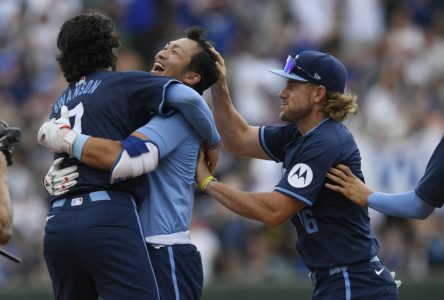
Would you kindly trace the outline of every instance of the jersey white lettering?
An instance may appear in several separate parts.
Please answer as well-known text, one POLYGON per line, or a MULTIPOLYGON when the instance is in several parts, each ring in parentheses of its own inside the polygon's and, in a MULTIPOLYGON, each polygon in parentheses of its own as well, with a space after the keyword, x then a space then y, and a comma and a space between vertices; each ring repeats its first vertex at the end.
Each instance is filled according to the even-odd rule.
POLYGON ((81 119, 83 115, 84 111, 83 103, 81 101, 80 103, 76 105, 73 109, 69 110, 69 115, 70 117, 74 116, 75 118, 74 123, 72 128, 75 133, 81 134, 82 131, 81 126, 81 119))
POLYGON ((77 87, 74 90, 70 89, 69 90, 64 92, 58 99, 54 107, 54 111, 56 114, 62 105, 67 105, 67 103, 71 101, 77 97, 84 94, 93 94, 98 87, 101 83, 101 80, 91 80, 87 81, 83 78, 77 82, 75 86, 77 87))
POLYGON ((300 219, 303 224, 305 229, 308 234, 312 234, 318 232, 319 230, 318 225, 315 218, 313 213, 310 209, 306 208, 304 208, 299 214, 300 219))
POLYGON ((312 181, 313 177, 313 173, 310 167, 304 163, 300 163, 293 166, 288 175, 287 179, 290 185, 296 188, 302 188, 308 186, 312 181))

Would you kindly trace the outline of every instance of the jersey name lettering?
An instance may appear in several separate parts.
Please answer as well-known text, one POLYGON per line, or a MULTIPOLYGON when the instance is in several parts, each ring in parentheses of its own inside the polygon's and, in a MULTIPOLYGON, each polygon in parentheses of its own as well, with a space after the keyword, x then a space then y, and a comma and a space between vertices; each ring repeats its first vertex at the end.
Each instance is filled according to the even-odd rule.
POLYGON ((75 89, 71 89, 73 88, 67 90, 58 98, 56 103, 54 107, 54 112, 57 113, 61 106, 65 105, 72 100, 81 95, 86 94, 93 94, 97 88, 101 83, 101 80, 90 80, 82 83, 78 85, 76 85, 75 89))

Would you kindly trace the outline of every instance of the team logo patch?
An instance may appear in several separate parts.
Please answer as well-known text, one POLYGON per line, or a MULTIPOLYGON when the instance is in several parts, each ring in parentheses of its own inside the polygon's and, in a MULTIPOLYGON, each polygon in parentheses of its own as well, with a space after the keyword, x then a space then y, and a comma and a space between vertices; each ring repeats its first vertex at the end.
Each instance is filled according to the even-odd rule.
POLYGON ((293 167, 290 171, 287 179, 291 186, 295 187, 296 188, 302 188, 308 186, 312 181, 313 177, 313 173, 311 169, 308 165, 301 163, 294 165, 293 167))

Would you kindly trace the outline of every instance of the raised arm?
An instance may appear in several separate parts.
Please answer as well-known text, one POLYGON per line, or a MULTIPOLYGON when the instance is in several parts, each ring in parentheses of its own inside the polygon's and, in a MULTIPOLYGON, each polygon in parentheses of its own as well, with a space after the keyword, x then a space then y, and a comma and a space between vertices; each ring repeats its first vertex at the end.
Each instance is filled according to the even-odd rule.
POLYGON ((7 167, 6 159, 3 153, 0 150, 0 245, 8 243, 12 235, 12 221, 13 217, 11 201, 9 191, 7 175, 6 173, 7 167))
POLYGON ((230 96, 226 79, 226 70, 224 61, 220 54, 213 48, 211 50, 216 61, 215 63, 218 70, 218 80, 211 88, 212 95, 211 100, 212 110, 217 128, 221 136, 223 145, 226 150, 236 155, 266 159, 271 159, 264 151, 260 145, 259 138, 259 127, 250 126, 234 107, 230 96))
POLYGON ((220 137, 217 131, 211 111, 204 100, 196 91, 189 87, 182 84, 172 84, 167 87, 165 98, 168 106, 179 110, 183 116, 203 140, 208 147, 213 148, 217 147, 220 143, 220 137))

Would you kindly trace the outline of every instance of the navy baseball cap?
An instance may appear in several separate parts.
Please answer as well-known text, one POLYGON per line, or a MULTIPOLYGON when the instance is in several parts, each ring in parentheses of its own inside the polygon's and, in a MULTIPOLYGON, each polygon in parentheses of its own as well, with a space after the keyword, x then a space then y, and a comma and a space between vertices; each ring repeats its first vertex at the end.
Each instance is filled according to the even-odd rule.
POLYGON ((333 56, 327 53, 316 51, 308 50, 300 53, 294 59, 289 55, 283 70, 270 70, 270 72, 283 77, 297 81, 310 82, 317 85, 324 85, 328 91, 335 92, 344 93, 347 79, 347 71, 343 63, 333 56))

